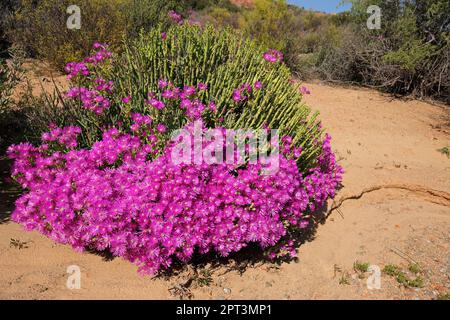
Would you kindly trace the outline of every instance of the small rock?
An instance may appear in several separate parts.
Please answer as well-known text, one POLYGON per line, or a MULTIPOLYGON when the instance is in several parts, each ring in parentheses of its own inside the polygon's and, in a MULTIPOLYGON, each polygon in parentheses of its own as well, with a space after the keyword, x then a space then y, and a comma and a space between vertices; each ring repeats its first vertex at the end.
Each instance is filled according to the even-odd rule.
POLYGON ((231 289, 229 288, 224 288, 223 290, 225 294, 231 294, 231 289))
POLYGON ((217 296, 219 297, 215 297, 215 300, 224 300, 226 299, 222 296, 217 296))
POLYGON ((272 284, 270 282, 266 282, 265 285, 267 287, 272 287, 272 284))

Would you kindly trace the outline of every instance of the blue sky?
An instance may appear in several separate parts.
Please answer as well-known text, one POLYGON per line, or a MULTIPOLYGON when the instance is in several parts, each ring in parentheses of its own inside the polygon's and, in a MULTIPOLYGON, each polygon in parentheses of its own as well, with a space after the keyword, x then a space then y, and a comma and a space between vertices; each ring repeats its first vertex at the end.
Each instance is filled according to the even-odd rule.
POLYGON ((298 6, 308 9, 330 13, 332 13, 344 11, 349 9, 351 5, 347 4, 343 6, 338 6, 341 2, 341 0, 287 0, 288 3, 297 5, 298 6))

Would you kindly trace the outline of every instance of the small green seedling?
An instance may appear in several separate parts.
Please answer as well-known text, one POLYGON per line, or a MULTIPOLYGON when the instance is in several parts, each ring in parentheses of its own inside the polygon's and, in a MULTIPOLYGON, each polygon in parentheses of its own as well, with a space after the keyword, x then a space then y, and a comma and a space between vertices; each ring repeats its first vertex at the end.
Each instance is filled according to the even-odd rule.
POLYGON ((212 282, 212 276, 210 271, 206 269, 202 270, 201 270, 199 274, 195 279, 195 280, 200 287, 202 287, 209 286, 212 282))
POLYGON ((349 277, 347 273, 344 273, 339 280, 339 284, 342 285, 350 285, 349 277))
POLYGON ((409 265, 408 270, 413 273, 416 274, 420 273, 421 271, 421 267, 416 263, 409 265))
MULTIPOLYGON (((384 267, 383 272, 390 276, 395 277, 398 283, 406 287, 411 287, 420 288, 424 286, 424 279, 420 276, 413 279, 408 278, 408 277, 398 266, 389 264, 384 267)), ((415 270, 414 267, 413 270, 415 270)))
POLYGON ((450 151, 449 147, 444 147, 440 149, 437 150, 442 154, 445 155, 449 158, 450 158, 450 151))
POLYGON ((396 276, 401 272, 399 267, 395 265, 389 264, 384 267, 383 272, 390 276, 396 276))
POLYGON ((371 263, 365 262, 356 261, 353 266, 355 271, 364 273, 367 272, 368 272, 370 264, 371 263))
POLYGON ((424 286, 424 279, 421 277, 419 276, 414 279, 407 279, 407 286, 417 288, 423 288, 424 286))

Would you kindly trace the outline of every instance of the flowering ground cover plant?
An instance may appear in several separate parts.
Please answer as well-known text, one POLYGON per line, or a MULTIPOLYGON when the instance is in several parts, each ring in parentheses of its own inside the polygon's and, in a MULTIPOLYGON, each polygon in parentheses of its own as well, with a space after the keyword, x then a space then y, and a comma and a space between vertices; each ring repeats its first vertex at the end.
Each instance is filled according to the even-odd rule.
MULTIPOLYGON (((163 33, 156 27, 149 39, 144 37, 126 48, 124 56, 115 57, 104 44, 94 44, 94 54, 83 61, 68 64, 66 70, 74 85, 66 94, 64 103, 78 109, 77 122, 67 126, 50 125, 50 131, 42 134, 42 144, 38 146, 25 143, 9 147, 8 155, 14 162, 12 174, 26 192, 18 199, 12 218, 29 230, 37 230, 57 242, 70 245, 79 250, 107 251, 137 264, 141 272, 153 274, 170 267, 175 259, 187 263, 194 255, 214 252, 224 257, 256 242, 271 259, 284 256, 296 256, 292 235, 308 226, 310 215, 332 197, 341 179, 342 169, 336 162, 328 135, 323 136, 321 127, 305 106, 300 105, 301 93, 289 83, 288 71, 281 63, 282 55, 272 50, 265 53, 250 42, 242 42, 228 33, 223 34, 208 28, 204 29, 180 24, 163 33), (237 164, 233 161, 208 163, 204 161, 177 162, 173 152, 179 141, 173 131, 182 128, 194 137, 195 123, 199 123, 203 135, 210 127, 222 131, 244 126, 267 131, 271 128, 281 128, 281 145, 275 146, 278 168, 270 174, 262 174, 265 164, 259 160, 237 164), (178 54, 183 44, 186 55, 178 54)), ((206 139, 200 143, 204 150, 213 142, 206 139)))

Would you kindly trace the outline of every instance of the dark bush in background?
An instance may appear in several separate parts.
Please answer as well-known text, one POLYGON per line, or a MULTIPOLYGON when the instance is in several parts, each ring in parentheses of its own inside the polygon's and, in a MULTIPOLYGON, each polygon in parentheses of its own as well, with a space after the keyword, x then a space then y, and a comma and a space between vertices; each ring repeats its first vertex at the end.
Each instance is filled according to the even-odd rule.
POLYGON ((70 0, 21 0, 20 7, 16 5, 13 13, 6 26, 6 33, 9 41, 23 47, 29 56, 45 59, 60 69, 68 62, 80 59, 89 53, 93 42, 99 42, 107 43, 113 47, 118 47, 125 36, 131 37, 136 36, 141 28, 148 29, 161 22, 167 22, 167 12, 172 9, 185 10, 186 3, 174 0, 79 0, 75 2, 81 9, 81 29, 70 30, 66 26, 66 21, 69 16, 66 12, 67 7, 75 3, 70 0))
POLYGON ((449 56, 450 44, 450 3, 446 0, 371 1, 361 0, 353 2, 353 7, 349 15, 350 22, 340 27, 338 41, 335 45, 321 47, 318 54, 319 58, 316 62, 316 66, 322 77, 328 79, 355 82, 374 87, 387 92, 404 95, 411 94, 420 98, 431 97, 450 103, 449 56), (370 4, 378 4, 382 10, 382 26, 380 30, 369 30, 366 26, 367 15, 366 10, 370 4))
POLYGON ((69 0, 43 0, 39 1, 27 0, 22 0, 19 8, 15 11, 7 30, 8 38, 14 43, 23 47, 29 56, 46 59, 59 68, 63 67, 67 62, 79 59, 88 53, 94 41, 102 41, 107 42, 114 46, 119 44, 124 34, 125 19, 122 13, 124 4, 122 0, 107 1, 103 0, 78 0, 77 4, 81 10, 81 30, 71 30, 66 27, 66 21, 69 16, 66 12, 67 7, 74 3, 69 0))
POLYGON ((8 57, 10 57, 9 61, 0 57, 0 156, 8 145, 16 141, 14 138, 21 139, 24 132, 23 110, 13 101, 13 91, 23 76, 22 64, 23 60, 23 53, 15 48, 11 48, 7 53, 8 57))
POLYGON ((6 30, 10 21, 12 15, 14 11, 19 5, 19 0, 2 0, 0 3, 0 58, 4 58, 8 56, 8 48, 10 47, 11 43, 7 37, 6 30))

